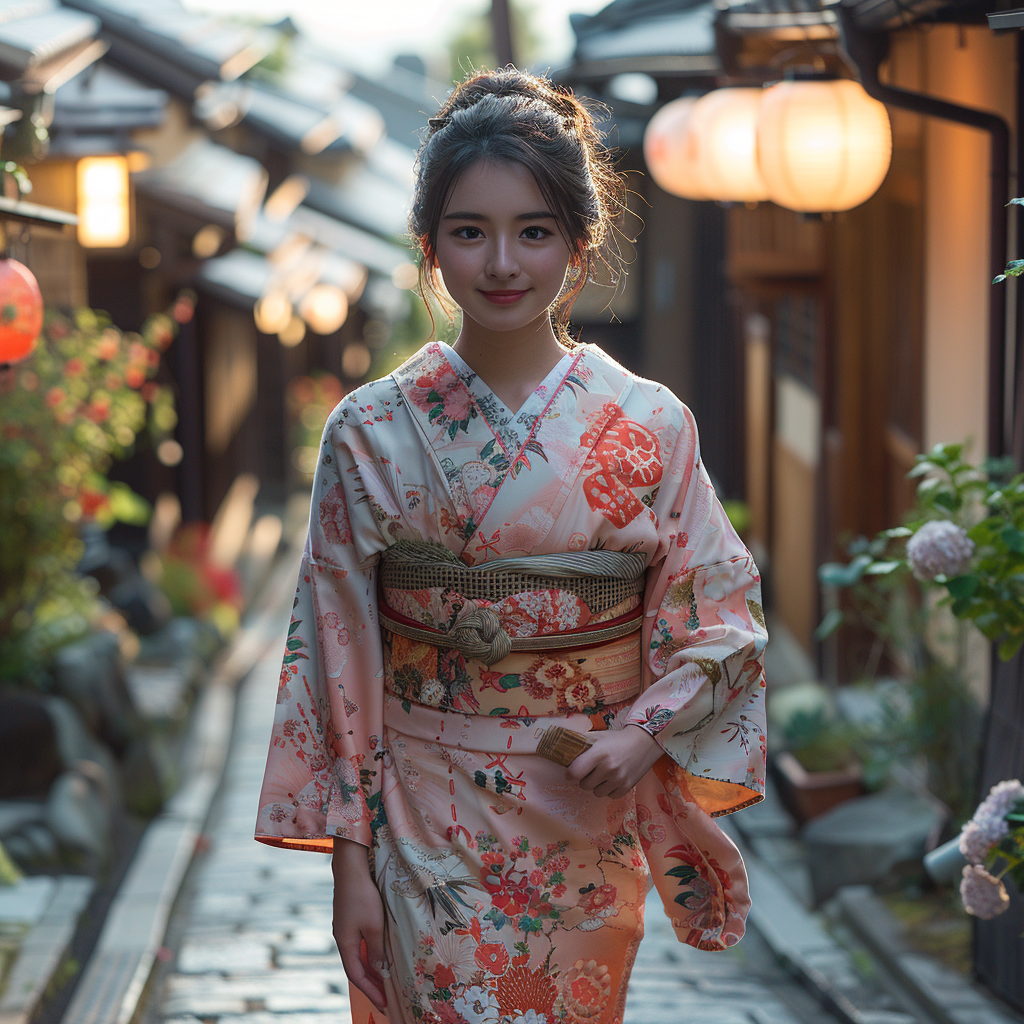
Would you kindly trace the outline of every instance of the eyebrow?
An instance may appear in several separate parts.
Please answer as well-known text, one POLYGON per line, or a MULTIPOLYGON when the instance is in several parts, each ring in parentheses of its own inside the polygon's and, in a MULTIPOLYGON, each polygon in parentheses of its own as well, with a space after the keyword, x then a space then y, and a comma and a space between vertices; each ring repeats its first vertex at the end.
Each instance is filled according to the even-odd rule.
MULTIPOLYGON (((557 219, 554 214, 547 211, 539 211, 520 214, 513 218, 517 221, 522 221, 544 219, 557 219)), ((489 219, 484 215, 479 213, 469 212, 457 212, 448 214, 443 217, 444 220, 454 219, 483 221, 489 219)))

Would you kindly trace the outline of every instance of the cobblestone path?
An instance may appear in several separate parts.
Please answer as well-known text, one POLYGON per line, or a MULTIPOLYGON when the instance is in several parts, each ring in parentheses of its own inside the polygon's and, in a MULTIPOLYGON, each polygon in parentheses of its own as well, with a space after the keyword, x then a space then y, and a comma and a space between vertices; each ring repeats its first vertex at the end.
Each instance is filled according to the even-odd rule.
MULTIPOLYGON (((153 981, 138 1020, 144 1024, 348 1024, 347 984, 331 934, 331 878, 327 856, 272 849, 252 841, 254 815, 265 761, 279 667, 279 645, 271 645, 271 654, 254 669, 240 691, 234 738, 221 794, 215 805, 204 848, 193 863, 189 883, 172 920, 165 963, 153 981)), ((645 935, 630 983, 624 1024, 832 1024, 833 1019, 795 985, 751 932, 739 945, 724 953, 699 952, 677 941, 655 895, 647 903, 645 935)))

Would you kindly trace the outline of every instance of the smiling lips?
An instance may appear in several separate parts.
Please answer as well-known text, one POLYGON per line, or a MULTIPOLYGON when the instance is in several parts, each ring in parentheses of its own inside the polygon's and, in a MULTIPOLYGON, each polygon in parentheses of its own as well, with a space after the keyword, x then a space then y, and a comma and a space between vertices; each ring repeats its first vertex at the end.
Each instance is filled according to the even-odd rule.
POLYGON ((528 289, 521 290, 503 290, 481 291, 485 298, 495 304, 504 305, 512 304, 525 295, 528 289))

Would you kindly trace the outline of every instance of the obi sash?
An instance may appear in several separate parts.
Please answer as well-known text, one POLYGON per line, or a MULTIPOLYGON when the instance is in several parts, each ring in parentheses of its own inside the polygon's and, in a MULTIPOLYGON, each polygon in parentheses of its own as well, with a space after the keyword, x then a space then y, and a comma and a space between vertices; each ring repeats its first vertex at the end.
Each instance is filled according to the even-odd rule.
POLYGON ((473 715, 535 717, 571 714, 594 715, 638 696, 641 676, 640 637, 645 557, 634 553, 594 551, 501 559, 468 568, 441 544, 402 541, 381 557, 379 610, 384 650, 386 691, 406 704, 473 715))

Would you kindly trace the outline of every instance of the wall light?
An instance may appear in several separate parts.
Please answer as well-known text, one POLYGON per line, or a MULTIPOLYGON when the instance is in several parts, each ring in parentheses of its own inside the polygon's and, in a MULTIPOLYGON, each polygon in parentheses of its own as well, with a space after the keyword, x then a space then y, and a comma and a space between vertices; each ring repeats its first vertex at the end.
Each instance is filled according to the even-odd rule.
POLYGON ((108 155, 82 158, 77 165, 77 211, 78 217, 77 238, 82 247, 97 248, 121 248, 129 243, 131 235, 131 211, 128 160, 124 155, 108 155))

